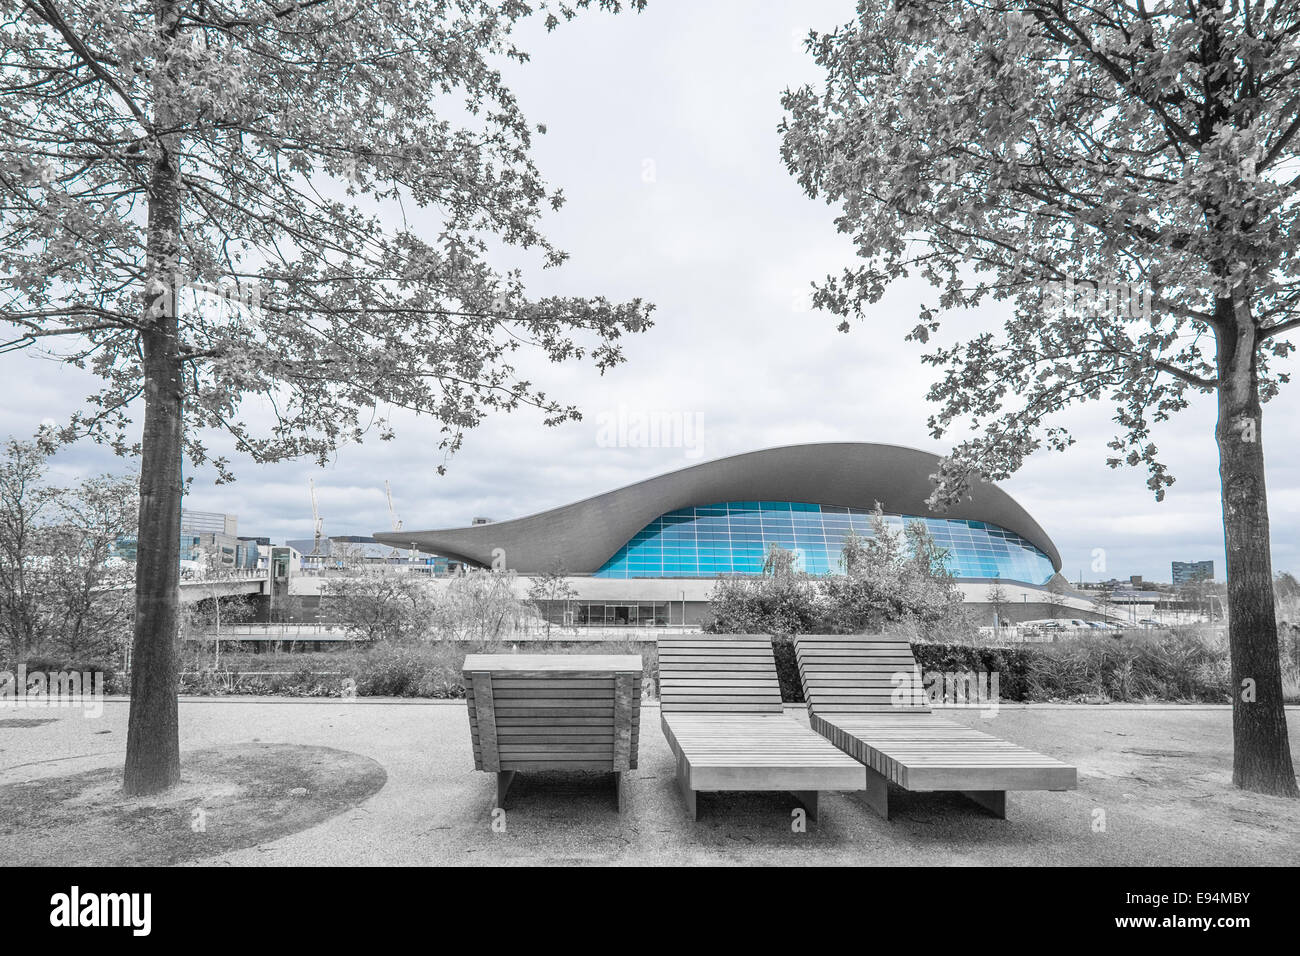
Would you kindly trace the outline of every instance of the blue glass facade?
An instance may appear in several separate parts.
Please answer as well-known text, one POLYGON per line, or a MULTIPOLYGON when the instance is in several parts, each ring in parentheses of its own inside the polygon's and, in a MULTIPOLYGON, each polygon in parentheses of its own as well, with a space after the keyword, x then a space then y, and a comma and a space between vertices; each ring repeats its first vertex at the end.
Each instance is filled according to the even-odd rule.
MULTIPOLYGON (((594 574, 599 578, 711 577, 721 574, 760 574, 771 543, 795 552, 799 568, 812 574, 838 572, 843 539, 851 530, 861 537, 871 537, 870 511, 798 502, 764 501, 737 501, 685 508, 664 514, 637 533, 594 574)), ((1043 585, 1054 572, 1050 559, 1027 539, 990 523, 974 520, 885 515, 886 524, 899 531, 909 522, 923 521, 937 545, 948 550, 948 570, 955 576, 965 578, 1000 578, 1043 585)))

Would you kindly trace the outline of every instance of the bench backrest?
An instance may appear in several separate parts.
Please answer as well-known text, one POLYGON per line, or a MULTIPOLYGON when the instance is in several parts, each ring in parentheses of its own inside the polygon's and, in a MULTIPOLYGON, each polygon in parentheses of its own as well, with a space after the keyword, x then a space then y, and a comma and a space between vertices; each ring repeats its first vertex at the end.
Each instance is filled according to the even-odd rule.
POLYGON ((876 634, 872 635, 802 635, 795 638, 795 645, 801 680, 810 712, 825 714, 884 713, 929 713, 928 699, 921 685, 921 676, 908 641, 899 635, 876 634))
POLYGON ((607 659, 629 663, 617 672, 591 665, 600 656, 534 655, 504 655, 510 666, 494 666, 493 655, 469 655, 463 670, 475 767, 479 770, 494 771, 556 769, 623 771, 637 768, 641 690, 640 657, 607 659))
POLYGON ((660 638, 657 643, 661 713, 783 713, 783 707, 771 639, 764 635, 698 635, 686 637, 660 638))

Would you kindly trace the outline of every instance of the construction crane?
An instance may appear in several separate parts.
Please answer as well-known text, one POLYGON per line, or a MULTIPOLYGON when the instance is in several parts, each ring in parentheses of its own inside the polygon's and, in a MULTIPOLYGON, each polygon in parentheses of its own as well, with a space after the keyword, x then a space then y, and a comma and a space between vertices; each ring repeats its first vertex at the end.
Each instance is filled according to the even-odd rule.
MULTIPOLYGON (((401 532, 403 529, 402 521, 396 515, 389 481, 385 480, 385 489, 392 527, 394 533, 401 532)), ((395 548, 395 553, 399 560, 403 559, 403 554, 401 550, 395 548)), ((405 556, 408 560, 414 558, 413 552, 405 556)))
POLYGON ((320 556, 320 548, 322 540, 323 521, 319 513, 315 488, 314 485, 314 479, 309 478, 309 484, 311 499, 314 527, 313 556, 320 556))

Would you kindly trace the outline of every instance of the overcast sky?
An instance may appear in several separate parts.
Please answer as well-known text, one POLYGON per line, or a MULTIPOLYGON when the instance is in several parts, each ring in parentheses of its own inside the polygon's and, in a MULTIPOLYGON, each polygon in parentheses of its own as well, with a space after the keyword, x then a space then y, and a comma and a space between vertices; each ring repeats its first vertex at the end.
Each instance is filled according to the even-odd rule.
MULTIPOLYGON (((549 394, 583 408, 585 421, 549 429, 529 410, 493 419, 473 432, 439 478, 438 426, 431 421, 398 417, 398 439, 346 447, 325 470, 303 461, 258 466, 230 451, 239 481, 216 487, 209 473, 196 473, 187 508, 237 513, 241 533, 282 539, 312 535, 308 477, 315 477, 326 534, 366 534, 390 528, 383 483, 390 480, 398 513, 408 530, 462 525, 478 514, 501 519, 532 513, 709 458, 789 443, 848 440, 901 444, 941 453, 947 449, 927 435, 925 392, 934 375, 903 336, 915 322, 917 302, 936 300, 923 281, 899 282, 868 324, 842 335, 834 317, 806 310, 807 284, 851 261, 849 247, 832 226, 834 210, 806 198, 780 162, 778 129, 782 89, 818 79, 798 40, 810 27, 825 28, 853 17, 853 1, 768 3, 654 0, 643 15, 586 15, 549 35, 530 29, 522 34, 533 62, 505 69, 530 120, 549 126, 533 152, 539 168, 569 201, 547 220, 547 234, 572 256, 561 270, 533 271, 532 292, 645 298, 657 305, 654 328, 626 341, 627 363, 602 378, 585 365, 527 367, 549 394), (699 448, 619 448, 602 441, 601 424, 625 413, 677 413, 702 426, 699 448)), ((1203 400, 1155 435, 1178 480, 1163 503, 1153 501, 1142 470, 1106 468, 1109 410, 1098 404, 1069 415, 1079 443, 1066 454, 1041 453, 1003 487, 1033 514, 1057 544, 1069 579, 1138 575, 1168 581, 1170 560, 1215 559, 1217 577, 1224 577, 1212 400, 1203 400), (1105 574, 1090 570, 1096 548, 1106 550, 1105 574)), ((1275 569, 1300 571, 1300 425, 1294 388, 1266 407, 1263 434, 1268 471, 1275 569)), ((77 373, 19 352, 0 356, 6 384, 0 434, 29 436, 43 418, 65 418, 89 389, 77 373)), ((62 453, 57 476, 132 467, 91 445, 62 453)), ((945 339, 1000 324, 1000 306, 949 317, 945 339)))

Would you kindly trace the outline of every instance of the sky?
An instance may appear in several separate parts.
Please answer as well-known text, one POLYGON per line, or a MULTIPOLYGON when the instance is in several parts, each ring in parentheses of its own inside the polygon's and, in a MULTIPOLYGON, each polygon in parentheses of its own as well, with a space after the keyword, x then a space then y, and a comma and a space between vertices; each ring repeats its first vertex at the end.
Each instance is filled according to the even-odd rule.
MULTIPOLYGON (((833 225, 835 210, 804 195, 779 158, 780 93, 820 76, 799 40, 811 28, 826 29, 853 17, 853 0, 750 3, 653 0, 642 15, 586 14, 549 35, 531 25, 518 34, 532 61, 502 68, 530 120, 549 127, 535 142, 534 162, 568 202, 544 220, 544 232, 572 257, 560 270, 529 269, 530 293, 640 297, 656 304, 652 329, 624 340, 626 363, 601 376, 589 365, 519 364, 549 395, 582 408, 584 420, 549 429, 531 409, 492 418, 466 435, 461 451, 445 460, 436 422, 398 414, 396 440, 346 446, 322 469, 309 460, 256 465, 215 435, 211 446, 231 455, 238 481, 218 486, 211 471, 195 471, 186 508, 238 514, 240 533, 283 539, 312 536, 308 479, 314 477, 326 534, 367 534, 391 529, 383 482, 390 481, 396 510, 406 530, 461 526, 477 516, 505 519, 530 514, 704 460, 777 445, 824 441, 883 442, 943 453, 963 436, 929 437, 925 393, 937 373, 920 362, 922 347, 903 341, 921 303, 938 298, 922 279, 899 281, 865 323, 841 334, 835 317, 808 308, 809 283, 852 263, 852 250, 833 225), (651 414, 674 416, 691 429, 689 448, 616 447, 609 424, 651 414)), ((1068 579, 1170 578, 1170 560, 1212 559, 1224 577, 1213 400, 1205 396, 1154 435, 1177 480, 1162 503, 1154 501, 1143 470, 1106 467, 1112 412, 1101 403, 1074 410, 1057 421, 1072 427, 1078 443, 1065 453, 1039 452, 1003 488, 1032 513, 1058 546, 1068 579)), ((1266 407, 1262 430, 1269 486, 1274 569, 1300 572, 1300 396, 1287 389, 1266 407)), ((42 421, 67 418, 94 382, 72 369, 18 352, 0 355, 7 395, 0 412, 0 435, 29 436, 42 421)), ((134 466, 87 444, 61 453, 54 463, 55 480, 134 466)), ((946 316, 943 343, 1001 325, 1004 305, 946 316)))

